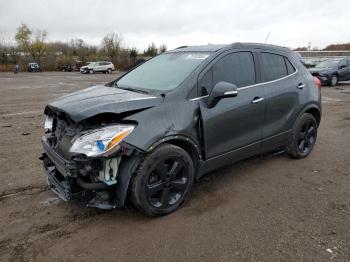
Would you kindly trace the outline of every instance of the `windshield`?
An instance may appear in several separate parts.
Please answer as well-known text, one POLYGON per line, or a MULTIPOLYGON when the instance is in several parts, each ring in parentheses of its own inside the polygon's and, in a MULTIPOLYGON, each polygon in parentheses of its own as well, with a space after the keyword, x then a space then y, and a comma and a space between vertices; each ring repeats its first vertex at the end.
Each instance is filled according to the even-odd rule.
POLYGON ((148 90, 167 91, 174 89, 181 84, 190 73, 209 56, 209 53, 199 52, 179 52, 177 53, 168 53, 159 55, 136 68, 124 76, 117 82, 117 86, 121 88, 130 88, 142 90, 144 89, 148 90))
POLYGON ((315 68, 325 68, 336 67, 338 65, 339 61, 340 60, 327 60, 325 61, 321 62, 315 66, 317 67, 315 68))

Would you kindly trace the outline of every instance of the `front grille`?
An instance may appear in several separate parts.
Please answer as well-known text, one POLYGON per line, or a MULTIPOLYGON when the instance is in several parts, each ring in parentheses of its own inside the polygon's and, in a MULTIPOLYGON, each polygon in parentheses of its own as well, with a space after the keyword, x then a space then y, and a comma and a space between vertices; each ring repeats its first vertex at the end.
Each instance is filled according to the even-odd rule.
POLYGON ((72 144, 72 140, 74 136, 80 132, 80 129, 76 126, 74 124, 70 124, 65 115, 59 115, 55 114, 53 117, 53 126, 51 135, 49 138, 51 147, 59 154, 66 159, 70 159, 71 157, 69 150, 71 148, 72 144))

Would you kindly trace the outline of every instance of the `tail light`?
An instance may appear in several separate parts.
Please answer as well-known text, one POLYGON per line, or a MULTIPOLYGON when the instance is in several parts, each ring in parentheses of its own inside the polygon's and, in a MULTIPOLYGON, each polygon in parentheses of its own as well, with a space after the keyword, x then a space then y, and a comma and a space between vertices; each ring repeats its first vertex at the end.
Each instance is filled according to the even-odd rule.
POLYGON ((321 93, 321 82, 317 77, 313 77, 314 81, 318 88, 321 93))

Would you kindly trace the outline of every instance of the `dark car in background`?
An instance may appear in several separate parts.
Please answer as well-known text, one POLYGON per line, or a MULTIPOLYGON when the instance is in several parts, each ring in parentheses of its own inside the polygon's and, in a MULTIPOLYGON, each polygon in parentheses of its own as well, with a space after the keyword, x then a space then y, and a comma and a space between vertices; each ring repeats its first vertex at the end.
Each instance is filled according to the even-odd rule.
POLYGON ((59 65, 59 70, 63 72, 69 72, 73 71, 73 69, 71 65, 69 64, 65 64, 60 66, 59 65))
POLYGON ((314 67, 315 68, 310 69, 310 73, 315 77, 316 77, 320 80, 322 84, 327 84, 333 86, 337 85, 339 81, 343 81, 350 80, 350 59, 348 58, 343 58, 341 59, 329 59, 321 62, 314 67))
POLYGON ((32 63, 28 63, 28 72, 40 72, 41 70, 41 69, 38 63, 34 62, 30 62, 32 63))
POLYGON ((164 215, 174 211, 184 202, 194 182, 206 173, 239 160, 276 149, 285 149, 292 158, 303 158, 309 155, 316 143, 317 131, 321 118, 321 90, 296 53, 286 48, 269 45, 236 43, 228 45, 213 45, 182 47, 159 55, 147 61, 110 83, 90 88, 67 95, 47 105, 45 109, 45 122, 46 134, 41 138, 44 151, 42 158, 49 185, 53 191, 66 201, 85 196, 90 207, 109 209, 124 206, 127 194, 136 208, 150 216, 164 215))

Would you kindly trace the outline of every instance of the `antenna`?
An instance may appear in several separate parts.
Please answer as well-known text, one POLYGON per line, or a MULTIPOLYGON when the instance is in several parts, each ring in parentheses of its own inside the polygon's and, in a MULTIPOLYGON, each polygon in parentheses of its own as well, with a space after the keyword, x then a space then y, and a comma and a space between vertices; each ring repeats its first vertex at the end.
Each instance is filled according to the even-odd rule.
POLYGON ((266 44, 267 41, 270 35, 270 33, 268 33, 264 43, 266 44))

